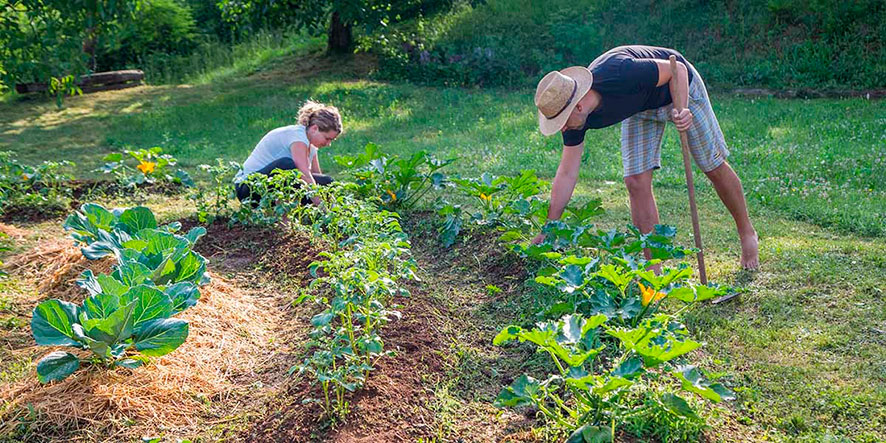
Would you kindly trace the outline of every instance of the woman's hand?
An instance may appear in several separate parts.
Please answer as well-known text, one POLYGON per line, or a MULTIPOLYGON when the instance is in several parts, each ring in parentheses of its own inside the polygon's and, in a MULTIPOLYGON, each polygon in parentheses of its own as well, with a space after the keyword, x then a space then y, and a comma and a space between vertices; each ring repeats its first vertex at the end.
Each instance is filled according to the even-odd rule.
POLYGON ((544 241, 546 237, 544 233, 539 233, 536 237, 532 239, 531 244, 536 245, 540 244, 544 241))

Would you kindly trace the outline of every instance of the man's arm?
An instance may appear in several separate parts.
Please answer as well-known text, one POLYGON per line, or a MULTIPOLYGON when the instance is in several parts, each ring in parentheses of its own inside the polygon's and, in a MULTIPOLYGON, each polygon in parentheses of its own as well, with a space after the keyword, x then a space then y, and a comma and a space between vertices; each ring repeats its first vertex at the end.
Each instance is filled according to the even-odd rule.
POLYGON ((692 115, 688 108, 688 70, 684 63, 680 62, 676 62, 677 70, 677 74, 675 78, 672 74, 669 60, 659 60, 654 60, 658 68, 659 78, 657 86, 662 86, 668 84, 672 99, 675 108, 682 110, 678 113, 672 113, 672 118, 678 130, 683 131, 688 129, 692 120, 692 115))
MULTIPOLYGON (((564 146, 559 166, 553 181, 547 219, 550 220, 558 220, 562 215, 573 193, 577 180, 580 168, 584 143, 574 146, 564 146)), ((533 243, 540 243, 544 238, 544 234, 538 234, 533 243)))

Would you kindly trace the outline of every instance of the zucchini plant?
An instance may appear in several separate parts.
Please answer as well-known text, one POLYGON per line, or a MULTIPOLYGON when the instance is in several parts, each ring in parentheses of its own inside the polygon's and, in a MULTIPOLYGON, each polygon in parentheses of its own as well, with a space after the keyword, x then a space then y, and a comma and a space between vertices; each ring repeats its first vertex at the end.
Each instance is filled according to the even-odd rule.
POLYGON ((686 400, 668 388, 653 397, 653 403, 637 406, 631 395, 632 389, 649 390, 650 382, 662 383, 660 374, 671 374, 682 389, 714 402, 733 399, 735 395, 721 384, 707 380, 696 366, 685 364, 685 355, 702 345, 690 339, 679 318, 681 314, 694 304, 726 293, 731 288, 693 284, 692 269, 684 263, 655 272, 648 268, 665 260, 685 257, 693 251, 674 245, 675 228, 658 225, 652 233, 642 234, 632 226, 626 232, 594 230, 592 225, 548 222, 544 227, 545 239, 540 245, 518 244, 511 248, 525 257, 541 261, 534 281, 549 289, 548 304, 537 316, 547 320, 530 327, 508 325, 493 341, 497 346, 514 340, 530 342, 549 355, 558 371, 541 381, 524 374, 503 390, 495 403, 502 408, 532 404, 549 420, 570 433, 566 441, 570 443, 612 441, 618 425, 652 407, 667 411, 682 419, 699 419, 686 400), (642 256, 644 248, 650 250, 653 259, 647 260, 642 256))
MULTIPOLYGON (((585 442, 589 443, 614 441, 616 427, 627 417, 642 413, 627 397, 631 386, 644 383, 651 374, 663 373, 671 374, 684 390, 714 402, 734 399, 734 394, 721 384, 707 380, 695 365, 673 365, 672 361, 698 348, 701 344, 688 338, 688 331, 673 315, 661 314, 646 318, 633 329, 607 325, 609 319, 604 313, 585 318, 577 314, 569 314, 558 320, 539 324, 530 329, 510 325, 495 337, 494 344, 499 345, 515 340, 533 343, 539 351, 547 353, 558 371, 541 381, 524 374, 502 390, 495 402, 498 407, 534 406, 548 419, 571 432, 565 442, 574 443, 585 442), (605 359, 597 359, 608 345, 617 349, 605 359)), ((657 405, 678 416, 695 418, 695 413, 684 398, 670 392, 666 392, 656 398, 657 405)))
POLYGON ((425 151, 416 152, 410 158, 401 158, 395 155, 389 156, 384 155, 376 144, 369 143, 365 146, 364 153, 352 156, 341 155, 335 157, 335 161, 352 175, 358 187, 359 195, 379 199, 385 207, 397 209, 410 209, 432 189, 442 189, 446 182, 446 177, 440 170, 452 163, 454 159, 442 160, 425 151))
POLYGON ((107 174, 111 174, 122 188, 135 189, 140 185, 147 183, 151 184, 159 182, 173 183, 188 187, 194 187, 195 183, 187 172, 182 169, 171 170, 177 163, 177 159, 168 154, 164 154, 162 147, 154 147, 146 149, 127 150, 108 154, 103 159, 106 163, 96 170, 107 174), (134 161, 136 166, 131 166, 128 162, 134 161))

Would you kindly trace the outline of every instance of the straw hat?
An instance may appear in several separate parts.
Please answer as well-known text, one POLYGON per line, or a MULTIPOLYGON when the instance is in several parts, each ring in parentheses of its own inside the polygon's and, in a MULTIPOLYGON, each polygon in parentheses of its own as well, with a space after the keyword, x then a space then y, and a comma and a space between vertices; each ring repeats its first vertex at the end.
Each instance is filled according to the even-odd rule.
POLYGON ((538 109, 539 128, 542 134, 546 136, 559 132, 568 119, 579 100, 587 93, 591 86, 593 81, 592 73, 584 66, 572 66, 559 71, 552 71, 542 78, 537 87, 535 97, 535 104, 538 109))

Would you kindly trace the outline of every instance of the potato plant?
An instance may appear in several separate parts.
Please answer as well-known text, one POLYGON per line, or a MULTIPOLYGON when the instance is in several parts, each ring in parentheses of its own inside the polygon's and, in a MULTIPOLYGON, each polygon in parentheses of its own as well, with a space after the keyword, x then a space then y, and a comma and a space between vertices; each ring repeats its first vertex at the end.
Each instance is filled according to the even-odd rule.
POLYGON ((206 260, 191 248, 205 232, 203 227, 193 228, 185 237, 175 233, 181 226, 177 223, 159 227, 153 214, 148 208, 140 207, 111 211, 94 204, 86 204, 66 220, 64 227, 81 247, 84 256, 90 260, 112 255, 118 259, 112 273, 95 275, 91 270, 85 270, 77 284, 89 293, 82 306, 55 299, 43 301, 34 309, 31 324, 32 333, 37 344, 48 346, 68 346, 90 352, 85 359, 69 352, 55 351, 42 358, 37 365, 38 378, 44 383, 63 379, 78 369, 83 362, 99 364, 107 368, 118 367, 135 368, 147 362, 149 357, 165 355, 180 346, 188 336, 188 322, 170 317, 196 304, 200 296, 198 286, 209 281, 205 271, 206 260))
POLYGON ((323 202, 322 209, 312 205, 299 206, 291 215, 310 225, 315 234, 336 245, 332 251, 321 253, 324 259, 311 264, 311 272, 316 278, 298 302, 311 300, 323 309, 311 319, 311 354, 300 364, 293 367, 290 373, 311 374, 322 387, 324 408, 330 417, 342 418, 350 411, 346 394, 362 387, 378 359, 391 353, 384 350, 384 342, 379 333, 382 327, 389 322, 400 318, 400 314, 392 304, 394 296, 409 294, 397 281, 414 277, 415 264, 406 258, 410 247, 407 236, 401 229, 396 213, 378 209, 375 204, 356 197, 354 185, 337 183, 316 191, 323 202))
POLYGON ((210 177, 210 186, 198 186, 193 188, 190 199, 195 202, 197 218, 202 223, 212 223, 215 219, 232 217, 235 211, 236 191, 232 184, 233 179, 242 167, 239 163, 217 158, 215 165, 203 164, 197 166, 210 177))

